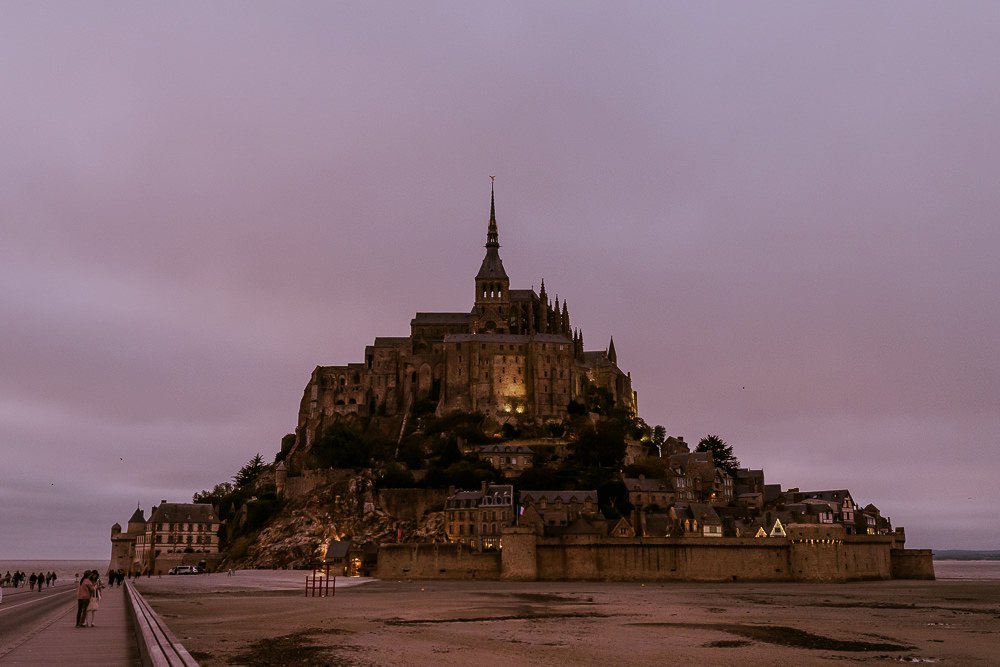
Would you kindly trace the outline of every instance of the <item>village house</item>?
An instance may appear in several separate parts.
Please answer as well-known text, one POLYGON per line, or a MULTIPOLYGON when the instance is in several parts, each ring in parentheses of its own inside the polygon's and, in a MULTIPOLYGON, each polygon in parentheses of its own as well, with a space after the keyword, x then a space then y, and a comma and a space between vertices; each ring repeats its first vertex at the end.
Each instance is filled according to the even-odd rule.
POLYGON ((716 467, 710 452, 690 452, 671 455, 668 460, 668 467, 675 475, 673 479, 677 499, 723 505, 728 504, 734 497, 733 478, 721 468, 716 467))
POLYGON ((673 474, 669 471, 671 479, 649 479, 640 474, 637 478, 624 477, 623 481, 628 491, 630 503, 638 509, 645 508, 651 510, 668 507, 674 502, 676 495, 672 478, 673 474))
POLYGON ((484 483, 479 491, 456 491, 452 487, 445 503, 446 531, 449 541, 465 544, 478 551, 488 551, 500 548, 501 529, 512 524, 514 519, 513 485, 500 485, 484 483))
POLYGON ((784 494, 784 498, 786 507, 791 504, 800 503, 805 500, 821 500, 829 502, 834 510, 834 522, 843 524, 848 535, 856 533, 855 518, 855 504, 849 491, 845 489, 801 492, 798 488, 790 488, 784 494))
POLYGON ((510 478, 517 477, 526 469, 532 466, 534 455, 533 450, 523 445, 491 444, 478 447, 478 457, 482 460, 489 462, 494 468, 502 472, 505 477, 510 478))
POLYGON ((684 537, 723 537, 723 529, 722 522, 714 507, 710 503, 680 502, 673 507, 684 537))
POLYGON ((552 535, 561 534, 580 517, 591 522, 605 520, 598 507, 598 496, 596 490, 572 490, 568 491, 526 490, 520 493, 521 513, 518 519, 518 526, 534 526, 539 534, 552 535))

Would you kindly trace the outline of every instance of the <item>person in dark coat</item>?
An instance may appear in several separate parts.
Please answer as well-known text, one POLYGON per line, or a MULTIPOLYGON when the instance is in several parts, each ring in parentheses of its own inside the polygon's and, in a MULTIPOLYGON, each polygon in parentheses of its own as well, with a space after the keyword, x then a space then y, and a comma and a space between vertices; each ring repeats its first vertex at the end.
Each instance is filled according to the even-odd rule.
POLYGON ((85 624, 87 616, 87 610, 91 597, 96 594, 96 588, 90 579, 91 571, 87 570, 84 574, 79 583, 77 591, 77 602, 76 627, 86 627, 85 624))

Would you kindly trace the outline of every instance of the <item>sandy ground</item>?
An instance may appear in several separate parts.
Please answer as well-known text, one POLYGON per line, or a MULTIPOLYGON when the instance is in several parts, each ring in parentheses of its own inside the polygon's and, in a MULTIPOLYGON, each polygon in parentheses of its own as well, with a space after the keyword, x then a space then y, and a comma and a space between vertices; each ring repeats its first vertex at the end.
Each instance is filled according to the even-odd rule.
POLYGON ((541 583, 379 581, 338 578, 337 595, 329 598, 307 598, 301 590, 304 572, 241 572, 230 578, 223 574, 140 580, 140 590, 202 665, 461 665, 499 663, 510 665, 789 665, 904 662, 994 666, 1000 662, 1000 581, 898 581, 839 584, 652 584, 575 582, 541 583))

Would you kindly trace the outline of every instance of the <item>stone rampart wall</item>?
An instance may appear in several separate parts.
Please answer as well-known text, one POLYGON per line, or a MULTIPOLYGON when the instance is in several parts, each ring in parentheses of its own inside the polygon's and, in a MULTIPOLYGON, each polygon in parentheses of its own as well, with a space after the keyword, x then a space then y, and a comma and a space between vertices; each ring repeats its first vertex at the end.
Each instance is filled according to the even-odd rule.
POLYGON ((292 499, 308 495, 320 487, 336 483, 345 483, 356 474, 352 469, 308 469, 298 476, 289 476, 285 479, 280 492, 285 498, 292 499))
POLYGON ((782 539, 755 540, 751 539, 718 539, 644 538, 609 540, 579 538, 569 541, 554 539, 539 539, 537 545, 537 580, 682 581, 786 581, 790 579, 787 541, 782 539))
POLYGON ((894 549, 890 552, 892 568, 892 577, 899 579, 927 579, 932 580, 936 578, 934 572, 932 551, 928 549, 894 549))
POLYGON ((462 544, 382 544, 379 549, 376 577, 383 579, 444 579, 448 580, 479 579, 495 580, 500 578, 500 552, 475 553, 462 544))
POLYGON ((699 581, 703 582, 788 581, 839 582, 857 580, 901 578, 934 578, 929 551, 892 550, 890 536, 850 536, 845 540, 791 540, 783 538, 662 538, 604 539, 593 536, 568 536, 561 538, 541 538, 518 527, 505 532, 503 554, 476 554, 457 544, 437 545, 400 544, 382 546, 379 553, 378 577, 424 579, 466 579, 473 578, 535 581, 582 580, 631 581, 699 581))

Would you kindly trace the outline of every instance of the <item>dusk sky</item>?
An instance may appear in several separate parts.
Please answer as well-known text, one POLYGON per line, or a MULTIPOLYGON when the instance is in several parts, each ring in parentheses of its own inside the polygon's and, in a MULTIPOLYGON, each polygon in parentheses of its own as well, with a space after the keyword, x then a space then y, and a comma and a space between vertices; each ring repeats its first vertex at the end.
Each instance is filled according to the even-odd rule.
POLYGON ((0 558, 109 558, 109 526, 164 499, 180 503, 230 477, 257 452, 272 462, 283 435, 294 430, 303 390, 314 366, 360 362, 375 336, 407 336, 413 312, 471 310, 489 214, 489 175, 495 174, 501 254, 513 288, 545 287, 567 303, 588 349, 603 349, 613 334, 621 368, 631 372, 643 419, 693 443, 711 432, 730 442, 743 465, 764 469, 767 482, 811 490, 849 488, 856 501, 876 504, 917 548, 998 548, 996 511, 1000 422, 1000 3, 992 2, 570 2, 259 3, 3 2, 0 29, 0 558))

